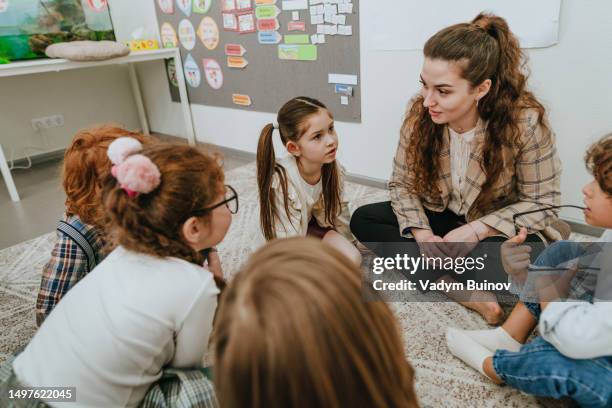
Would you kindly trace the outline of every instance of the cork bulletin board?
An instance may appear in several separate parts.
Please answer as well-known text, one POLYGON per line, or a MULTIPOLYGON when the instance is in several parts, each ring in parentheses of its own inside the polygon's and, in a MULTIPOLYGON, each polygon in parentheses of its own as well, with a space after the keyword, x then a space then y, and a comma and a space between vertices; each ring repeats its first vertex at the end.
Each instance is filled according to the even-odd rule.
MULTIPOLYGON (((180 47, 190 103, 276 113, 282 104, 295 96, 304 95, 319 99, 329 107, 338 121, 361 122, 359 12, 359 0, 155 0, 162 47, 180 47)), ((172 99, 179 102, 174 65, 166 63, 172 99)))

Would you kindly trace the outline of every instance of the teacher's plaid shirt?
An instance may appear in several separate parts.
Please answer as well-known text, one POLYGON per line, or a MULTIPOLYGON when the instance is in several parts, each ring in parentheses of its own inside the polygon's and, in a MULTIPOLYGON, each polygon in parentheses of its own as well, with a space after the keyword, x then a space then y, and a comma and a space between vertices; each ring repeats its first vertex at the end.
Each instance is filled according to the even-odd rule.
MULTIPOLYGON (((561 164, 556 150, 554 134, 547 133, 538 123, 538 113, 532 110, 525 110, 519 119, 520 141, 522 148, 504 148, 503 156, 508 162, 494 186, 493 206, 495 210, 487 214, 480 214, 472 206, 480 193, 486 177, 480 166, 482 159, 481 151, 486 133, 486 122, 479 121, 475 131, 474 148, 470 156, 465 182, 461 195, 468 210, 466 217, 468 222, 479 220, 509 237, 516 235, 512 214, 552 205, 560 205, 560 186, 561 164)), ((406 148, 410 139, 408 132, 402 132, 394 161, 393 171, 389 184, 391 202, 393 210, 399 222, 400 234, 407 238, 412 238, 410 227, 431 229, 424 208, 437 212, 442 212, 447 208, 452 188, 450 154, 450 136, 447 127, 443 134, 443 142, 440 154, 440 177, 438 181, 441 196, 418 196, 412 193, 410 186, 414 184, 414 173, 406 156, 406 148)), ((556 213, 551 210, 522 216, 517 219, 518 225, 527 227, 530 233, 540 231, 548 238, 553 240, 560 239, 560 234, 548 225, 556 219, 556 213)))
MULTIPOLYGON (((51 253, 51 258, 43 268, 41 282, 36 305, 36 322, 40 325, 63 296, 80 280, 90 271, 87 256, 77 243, 61 231, 57 231, 56 241, 51 253)), ((102 259, 102 250, 104 243, 97 229, 93 226, 82 222, 78 216, 65 216, 61 219, 80 232, 90 244, 98 261, 102 259)))

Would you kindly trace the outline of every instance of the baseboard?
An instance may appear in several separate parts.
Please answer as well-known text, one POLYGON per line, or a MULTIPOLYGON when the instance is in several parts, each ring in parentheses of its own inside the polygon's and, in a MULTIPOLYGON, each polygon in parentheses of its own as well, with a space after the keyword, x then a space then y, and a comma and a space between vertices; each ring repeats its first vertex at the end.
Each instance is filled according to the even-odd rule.
MULTIPOLYGON (((61 160, 64 156, 65 148, 59 148, 59 149, 37 154, 31 155, 29 156, 32 163, 32 166, 40 164, 51 161, 61 160)), ((22 167, 28 164, 27 158, 21 158, 19 159, 15 159, 13 163, 15 167, 16 166, 22 167)))
POLYGON ((198 143, 209 147, 220 152, 225 156, 229 156, 238 159, 248 161, 256 161, 256 154, 254 153, 232 148, 222 146, 206 144, 198 142, 198 143))

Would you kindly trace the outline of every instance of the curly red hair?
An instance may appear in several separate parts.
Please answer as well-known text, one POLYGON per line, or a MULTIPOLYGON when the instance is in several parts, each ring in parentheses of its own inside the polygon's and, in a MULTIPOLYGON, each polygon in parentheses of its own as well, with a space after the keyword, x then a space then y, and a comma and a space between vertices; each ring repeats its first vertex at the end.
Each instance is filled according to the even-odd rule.
POLYGON ((67 215, 76 215, 85 223, 99 227, 104 226, 104 212, 101 200, 101 192, 103 180, 110 170, 111 163, 107 156, 107 147, 116 139, 123 136, 133 137, 145 145, 152 142, 154 138, 135 132, 129 131, 117 125, 108 124, 96 127, 80 130, 74 137, 70 145, 65 151, 62 172, 62 184, 67 197, 65 202, 67 215))

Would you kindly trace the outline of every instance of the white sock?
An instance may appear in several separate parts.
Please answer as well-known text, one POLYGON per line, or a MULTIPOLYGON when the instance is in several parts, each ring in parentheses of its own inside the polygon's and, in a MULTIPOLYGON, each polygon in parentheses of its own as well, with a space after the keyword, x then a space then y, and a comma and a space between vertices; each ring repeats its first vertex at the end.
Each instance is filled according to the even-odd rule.
POLYGON ((447 345, 451 353, 482 374, 486 376, 483 369, 483 364, 486 358, 494 356, 492 352, 467 335, 461 330, 453 328, 447 328, 446 337, 447 345))
POLYGON ((494 328, 496 329, 482 330, 461 330, 467 335, 491 351, 494 352, 499 349, 515 352, 519 351, 523 344, 522 344, 517 341, 501 327, 494 328))

